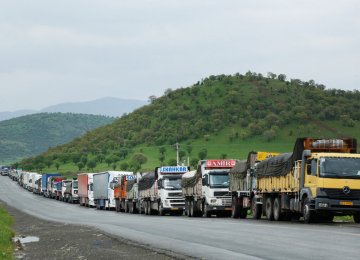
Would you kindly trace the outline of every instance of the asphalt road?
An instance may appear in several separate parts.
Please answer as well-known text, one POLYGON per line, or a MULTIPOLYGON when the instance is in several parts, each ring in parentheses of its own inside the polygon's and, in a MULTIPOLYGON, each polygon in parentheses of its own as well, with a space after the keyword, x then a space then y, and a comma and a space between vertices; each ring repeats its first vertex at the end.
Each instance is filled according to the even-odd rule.
POLYGON ((360 254, 360 224, 338 223, 306 225, 300 222, 270 222, 266 220, 238 220, 222 218, 194 218, 167 216, 155 216, 135 215, 105 211, 99 211, 41 197, 28 192, 21 188, 7 177, 0 177, 0 199, 12 206, 39 218, 71 224, 81 224, 98 228, 108 233, 154 247, 172 251, 191 256, 208 259, 340 259, 357 259, 360 254))

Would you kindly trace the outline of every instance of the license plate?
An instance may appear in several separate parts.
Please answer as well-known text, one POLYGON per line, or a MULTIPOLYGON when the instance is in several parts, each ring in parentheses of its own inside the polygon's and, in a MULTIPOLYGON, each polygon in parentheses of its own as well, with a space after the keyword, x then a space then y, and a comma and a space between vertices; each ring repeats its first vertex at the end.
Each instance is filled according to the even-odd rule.
POLYGON ((171 210, 178 210, 178 208, 171 208, 171 210))
POLYGON ((231 208, 225 208, 225 210, 230 211, 233 209, 231 208))
POLYGON ((353 206, 353 202, 346 201, 342 201, 341 200, 340 205, 349 206, 353 206))

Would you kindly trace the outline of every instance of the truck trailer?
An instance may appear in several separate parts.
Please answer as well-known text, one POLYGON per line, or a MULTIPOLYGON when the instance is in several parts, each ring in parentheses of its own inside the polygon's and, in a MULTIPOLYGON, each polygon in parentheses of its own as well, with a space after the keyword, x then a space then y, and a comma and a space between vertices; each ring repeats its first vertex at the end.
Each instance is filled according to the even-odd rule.
POLYGON ((114 189, 116 184, 119 180, 122 175, 129 174, 133 172, 111 171, 106 171, 108 172, 97 173, 93 175, 94 200, 96 205, 96 209, 115 209, 115 204, 114 189))
POLYGON ((95 205, 94 201, 93 182, 93 173, 81 173, 77 175, 78 179, 78 190, 79 202, 80 206, 90 207, 94 207, 95 205))
POLYGON ((42 173, 41 184, 41 194, 45 197, 49 197, 49 194, 47 193, 48 179, 49 177, 56 176, 60 176, 60 174, 58 173, 44 173, 43 175, 42 173))
POLYGON ((252 205, 252 198, 255 190, 257 186, 256 179, 254 175, 255 171, 255 166, 260 162, 266 159, 279 155, 279 153, 271 152, 257 152, 253 151, 248 154, 247 160, 238 160, 233 168, 230 169, 229 182, 229 187, 232 197, 232 212, 231 216, 234 218, 246 218, 249 209, 257 206, 256 204, 252 205))
POLYGON ((356 154, 357 144, 356 139, 349 138, 337 139, 307 138, 297 138, 293 152, 279 155, 265 160, 257 164, 255 174, 257 178, 257 187, 253 198, 257 206, 254 214, 259 218, 261 213, 269 220, 279 220, 302 217, 305 223, 320 221, 332 221, 334 216, 352 215, 356 223, 360 223, 360 154, 356 154))
POLYGON ((185 201, 182 192, 182 175, 190 170, 188 166, 164 166, 155 168, 155 171, 144 174, 138 181, 138 188, 139 196, 137 205, 138 207, 138 212, 148 215, 156 214, 163 215, 167 214, 182 215, 185 209, 185 201))
POLYGON ((182 180, 182 189, 185 197, 186 213, 189 217, 196 217, 201 216, 210 217, 211 215, 226 216, 230 216, 231 212, 231 195, 229 191, 229 174, 230 170, 235 164, 237 160, 200 160, 198 164, 197 170, 184 174, 182 180))

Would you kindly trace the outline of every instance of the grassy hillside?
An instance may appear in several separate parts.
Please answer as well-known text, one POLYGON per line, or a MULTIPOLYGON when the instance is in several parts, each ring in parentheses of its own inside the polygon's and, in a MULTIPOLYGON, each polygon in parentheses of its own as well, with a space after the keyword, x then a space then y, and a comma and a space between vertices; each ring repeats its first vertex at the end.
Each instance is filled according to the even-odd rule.
POLYGON ((115 119, 107 117, 80 114, 46 113, 39 113, 41 114, 36 114, 24 116, 0 122, 0 161, 1 163, 17 160, 21 158, 37 155, 49 149, 49 147, 53 147, 70 141, 76 137, 80 136, 88 131, 98 127, 112 122, 115 119))
POLYGON ((172 164, 176 154, 172 145, 179 141, 182 160, 188 158, 193 163, 201 157, 212 158, 243 158, 250 150, 267 150, 283 152, 291 150, 295 139, 300 136, 340 137, 344 136, 359 137, 360 106, 358 102, 360 95, 359 91, 326 90, 325 86, 317 84, 313 81, 304 82, 296 79, 286 80, 286 76, 281 74, 277 76, 271 73, 266 77, 259 74, 249 72, 244 75, 237 74, 230 76, 225 75, 211 76, 187 88, 179 89, 175 91, 167 90, 162 97, 152 99, 152 103, 114 121, 114 123, 89 132, 84 136, 64 145, 51 149, 40 156, 22 161, 21 166, 28 169, 55 170, 72 173, 89 169, 97 171, 110 168, 140 170, 145 170, 161 164, 172 164), (42 167, 45 161, 49 162, 49 167, 42 167))

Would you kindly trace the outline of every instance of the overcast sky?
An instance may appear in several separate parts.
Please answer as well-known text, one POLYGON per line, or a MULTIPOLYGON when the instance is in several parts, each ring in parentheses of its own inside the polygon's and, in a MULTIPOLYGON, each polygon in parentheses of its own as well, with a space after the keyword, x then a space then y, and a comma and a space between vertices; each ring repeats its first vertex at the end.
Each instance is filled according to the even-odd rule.
POLYGON ((209 75, 243 73, 249 70, 265 74, 270 72, 287 74, 288 78, 312 79, 327 86, 327 88, 360 89, 360 0, 311 0, 307 1, 271 0, 225 1, 205 0, 148 0, 60 0, 0 0, 0 111, 24 109, 37 109, 63 102, 85 101, 108 96, 146 100, 151 95, 161 96, 166 88, 186 87, 209 75))

